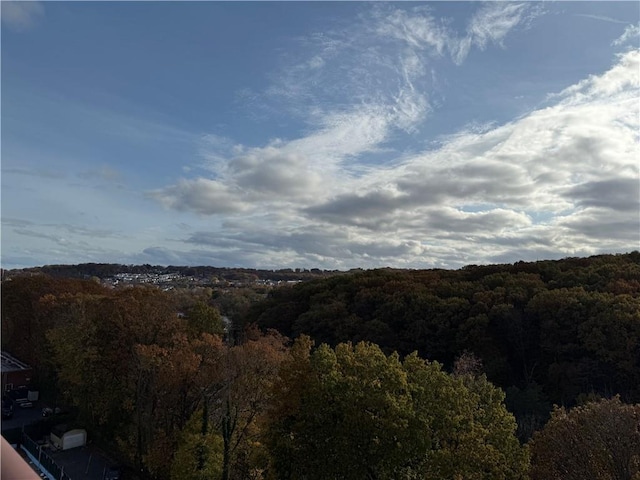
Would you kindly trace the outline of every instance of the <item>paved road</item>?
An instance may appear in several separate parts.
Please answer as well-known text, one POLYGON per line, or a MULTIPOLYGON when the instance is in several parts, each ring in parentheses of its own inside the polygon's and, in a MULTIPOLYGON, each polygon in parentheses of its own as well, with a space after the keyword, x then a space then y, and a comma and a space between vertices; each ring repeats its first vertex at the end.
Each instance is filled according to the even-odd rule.
POLYGON ((39 403, 35 403, 33 408, 22 408, 16 405, 14 407, 14 413, 12 419, 1 419, 1 431, 18 427, 32 423, 42 418, 42 408, 39 403))

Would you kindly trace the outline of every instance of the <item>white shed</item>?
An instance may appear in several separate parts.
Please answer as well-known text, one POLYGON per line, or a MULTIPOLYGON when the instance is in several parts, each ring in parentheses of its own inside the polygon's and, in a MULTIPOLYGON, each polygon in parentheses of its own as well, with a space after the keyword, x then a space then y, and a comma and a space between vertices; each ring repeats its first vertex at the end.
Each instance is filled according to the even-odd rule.
POLYGON ((63 432, 55 429, 50 434, 51 443, 56 449, 66 450, 86 445, 87 435, 86 430, 82 429, 74 429, 63 432))

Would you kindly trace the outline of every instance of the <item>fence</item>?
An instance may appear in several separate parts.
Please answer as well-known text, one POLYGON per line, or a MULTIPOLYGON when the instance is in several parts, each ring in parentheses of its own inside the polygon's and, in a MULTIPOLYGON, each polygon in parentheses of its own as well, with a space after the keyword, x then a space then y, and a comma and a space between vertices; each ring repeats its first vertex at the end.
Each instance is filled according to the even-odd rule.
POLYGON ((64 468, 59 467, 51 457, 46 452, 42 450, 42 446, 33 441, 26 433, 22 433, 21 440, 21 448, 26 451, 33 463, 35 463, 47 476, 51 480, 71 480, 69 476, 64 473, 64 468))

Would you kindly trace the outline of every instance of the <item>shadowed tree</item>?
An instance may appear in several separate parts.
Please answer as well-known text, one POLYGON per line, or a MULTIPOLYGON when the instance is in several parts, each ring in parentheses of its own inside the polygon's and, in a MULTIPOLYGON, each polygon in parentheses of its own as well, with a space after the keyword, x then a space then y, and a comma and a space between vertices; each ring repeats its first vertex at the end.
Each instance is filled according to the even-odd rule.
POLYGON ((640 480, 640 405, 628 405, 621 402, 618 396, 612 399, 593 402, 568 410, 556 407, 552 414, 551 419, 543 429, 535 434, 531 443, 532 461, 531 476, 532 480, 581 480, 585 479, 600 480, 640 480))

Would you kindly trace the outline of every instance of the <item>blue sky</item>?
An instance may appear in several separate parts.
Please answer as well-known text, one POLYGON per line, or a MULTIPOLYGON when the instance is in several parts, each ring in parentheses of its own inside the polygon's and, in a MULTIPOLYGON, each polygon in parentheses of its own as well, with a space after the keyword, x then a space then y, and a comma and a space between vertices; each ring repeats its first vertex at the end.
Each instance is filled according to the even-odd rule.
POLYGON ((447 2, 376 3, 340 2, 2 2, 2 39, 2 267, 9 268, 66 263, 103 262, 284 268, 288 267, 342 269, 357 267, 456 268, 470 263, 509 262, 628 251, 640 248, 640 43, 640 5, 636 2, 447 2))

